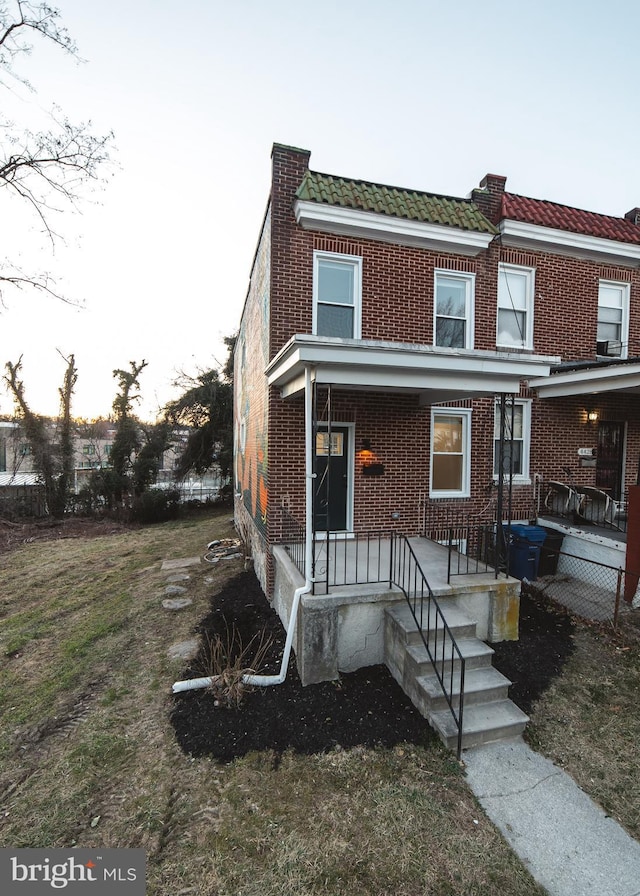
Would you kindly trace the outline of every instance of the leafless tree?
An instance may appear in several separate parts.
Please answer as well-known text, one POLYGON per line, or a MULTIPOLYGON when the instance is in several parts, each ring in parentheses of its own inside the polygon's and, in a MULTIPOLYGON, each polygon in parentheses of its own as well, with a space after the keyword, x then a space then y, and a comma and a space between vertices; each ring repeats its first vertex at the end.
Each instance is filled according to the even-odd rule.
MULTIPOLYGON (((0 199, 15 198, 32 212, 41 231, 53 247, 60 236, 54 229, 57 212, 76 209, 80 201, 85 199, 87 184, 98 182, 107 163, 113 135, 94 135, 91 122, 71 123, 60 111, 50 112, 51 127, 47 130, 34 132, 18 126, 0 114, 0 199)), ((19 74, 19 61, 32 52, 34 39, 44 40, 79 60, 76 45, 62 24, 59 11, 45 3, 33 3, 26 0, 0 1, 0 91, 10 91, 19 83, 33 89, 26 78, 19 74)), ((36 288, 66 300, 58 290, 54 279, 48 273, 24 271, 9 260, 0 261, 0 296, 5 286, 36 288)))
POLYGON ((57 518, 63 517, 69 503, 73 474, 73 455, 71 401, 77 378, 74 355, 63 357, 66 366, 63 384, 59 391, 61 410, 57 428, 51 426, 51 421, 33 411, 27 401, 22 376, 22 357, 16 363, 6 362, 4 381, 14 398, 18 417, 24 429, 25 436, 33 455, 35 468, 44 484, 47 507, 50 514, 57 518))

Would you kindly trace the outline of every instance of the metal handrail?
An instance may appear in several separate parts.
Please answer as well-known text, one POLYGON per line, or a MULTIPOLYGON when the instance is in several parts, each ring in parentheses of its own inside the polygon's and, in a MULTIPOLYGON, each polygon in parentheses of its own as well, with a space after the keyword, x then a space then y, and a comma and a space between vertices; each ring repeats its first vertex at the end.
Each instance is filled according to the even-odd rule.
POLYGON ((287 553, 303 577, 305 577, 305 530, 303 525, 289 512, 287 508, 283 507, 281 509, 282 540, 287 553))
POLYGON ((370 532, 352 533, 346 538, 343 533, 328 532, 320 536, 314 532, 314 594, 317 586, 324 588, 327 595, 334 586, 368 584, 387 581, 386 553, 382 548, 383 544, 389 541, 390 532, 370 532))
POLYGON ((454 576, 469 575, 484 575, 492 573, 497 580, 501 573, 508 577, 509 573, 509 558, 506 544, 505 527, 494 524, 476 525, 470 524, 450 529, 446 543, 448 549, 447 584, 454 576))
POLYGON ((435 596, 421 568, 406 536, 393 533, 392 537, 389 580, 391 585, 396 585, 404 594, 418 631, 447 703, 457 729, 457 758, 461 759, 462 745, 465 674, 465 660, 435 596), (454 693, 455 661, 459 662, 460 678, 460 692, 456 711, 454 693))

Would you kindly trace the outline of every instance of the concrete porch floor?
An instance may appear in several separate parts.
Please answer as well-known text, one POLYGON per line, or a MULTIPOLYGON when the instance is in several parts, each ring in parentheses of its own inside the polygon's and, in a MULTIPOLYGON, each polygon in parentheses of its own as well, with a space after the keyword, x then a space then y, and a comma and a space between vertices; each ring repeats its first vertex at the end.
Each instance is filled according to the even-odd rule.
MULTIPOLYGON (((326 594, 327 590, 331 594, 361 593, 364 585, 370 590, 375 583, 390 583, 390 539, 377 537, 332 538, 328 541, 320 539, 315 543, 315 595, 326 594)), ((486 564, 478 564, 478 571, 471 574, 452 574, 450 584, 447 580, 449 556, 447 547, 421 536, 414 536, 407 539, 434 595, 448 595, 461 587, 483 584, 496 579, 495 570, 486 564)), ((454 554, 452 573, 457 568, 454 554)))

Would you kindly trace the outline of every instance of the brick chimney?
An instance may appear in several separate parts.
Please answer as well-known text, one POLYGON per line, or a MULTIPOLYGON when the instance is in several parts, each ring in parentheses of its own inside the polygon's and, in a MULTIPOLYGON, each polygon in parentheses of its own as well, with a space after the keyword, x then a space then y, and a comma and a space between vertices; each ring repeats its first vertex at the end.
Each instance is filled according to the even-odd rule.
POLYGON ((496 224, 500 221, 502 197, 505 191, 506 180, 506 176, 487 174, 480 183, 479 187, 472 190, 471 197, 472 201, 478 206, 480 210, 492 223, 496 224))
POLYGON ((302 180, 304 175, 307 170, 311 153, 306 150, 275 143, 272 148, 272 200, 274 207, 278 207, 280 202, 284 204, 288 212, 292 215, 292 204, 295 193, 302 180))
POLYGON ((636 225, 640 224, 640 208, 636 207, 627 212, 624 217, 631 222, 636 225))

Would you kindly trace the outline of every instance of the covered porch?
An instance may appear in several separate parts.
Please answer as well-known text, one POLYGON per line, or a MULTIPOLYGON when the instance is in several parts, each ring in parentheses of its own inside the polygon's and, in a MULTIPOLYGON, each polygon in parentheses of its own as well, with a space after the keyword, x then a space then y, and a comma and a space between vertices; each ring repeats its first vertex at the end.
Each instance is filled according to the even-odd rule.
POLYGON ((595 361, 567 362, 552 368, 549 375, 534 378, 529 382, 552 416, 556 407, 563 409, 565 428, 571 435, 566 442, 571 446, 564 460, 547 480, 556 481, 555 496, 545 496, 542 512, 565 516, 575 515, 582 524, 601 525, 622 531, 626 529, 626 505, 628 488, 640 482, 640 429, 638 425, 640 406, 640 358, 601 358, 595 361))
MULTIPOLYGON (((522 381, 548 373, 555 359, 516 352, 477 351, 410 344, 297 335, 286 344, 266 369, 269 385, 280 392, 283 414, 288 403, 298 407, 304 396, 305 452, 305 491, 302 503, 289 481, 286 500, 276 512, 297 522, 298 533, 272 519, 271 553, 274 577, 273 601, 285 627, 291 625, 295 594, 299 597, 295 646, 303 683, 333 679, 340 673, 383 661, 385 610, 414 594, 418 585, 406 584, 407 568, 396 545, 403 538, 417 577, 425 582, 430 595, 466 613, 480 638, 495 641, 518 638, 519 581, 498 575, 489 561, 467 573, 452 575, 450 550, 416 534, 420 527, 405 514, 401 498, 398 511, 376 515, 376 496, 393 494, 409 475, 385 467, 383 451, 371 465, 356 459, 355 440, 362 440, 355 421, 345 419, 345 395, 354 409, 369 396, 378 396, 379 413, 375 417, 375 433, 385 440, 386 458, 408 438, 427 440, 428 427, 421 413, 403 423, 398 407, 410 397, 414 408, 446 407, 475 398, 518 395, 522 381), (331 506, 337 499, 344 503, 340 514, 331 506), (383 411, 383 396, 394 398, 383 411), (387 532, 379 520, 388 520, 387 532), (324 515, 317 510, 326 502, 324 515)), ((404 457, 405 469, 416 469, 412 454, 404 457)), ((414 501, 421 486, 413 483, 414 501)))
MULTIPOLYGON (((548 372, 555 359, 523 353, 446 348, 435 346, 297 335, 286 344, 266 369, 269 385, 281 397, 275 404, 279 434, 296 418, 298 431, 284 443, 273 443, 270 449, 278 464, 293 470, 292 453, 298 466, 304 455, 307 492, 301 476, 279 475, 270 481, 271 509, 286 507, 311 533, 338 532, 348 534, 389 529, 410 534, 423 532, 423 502, 483 502, 470 460, 477 435, 471 421, 480 411, 471 403, 478 399, 498 404, 502 428, 495 480, 500 504, 503 480, 507 478, 512 452, 508 432, 513 405, 523 381, 548 372), (300 436, 304 427, 304 445, 300 436)), ((277 516, 274 511, 269 542, 280 541, 277 516)))

